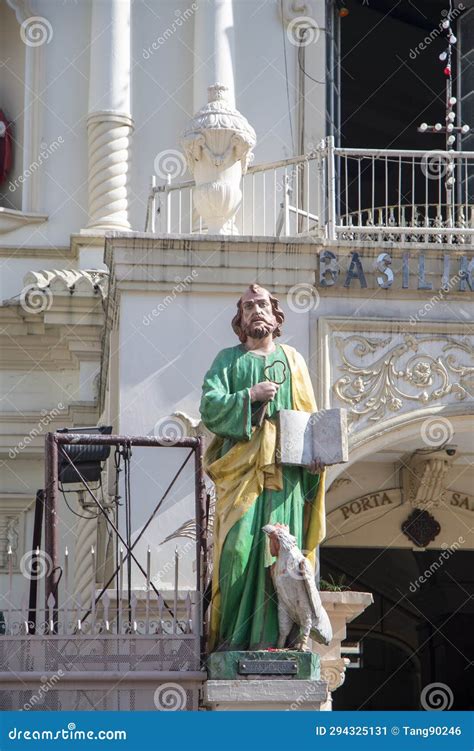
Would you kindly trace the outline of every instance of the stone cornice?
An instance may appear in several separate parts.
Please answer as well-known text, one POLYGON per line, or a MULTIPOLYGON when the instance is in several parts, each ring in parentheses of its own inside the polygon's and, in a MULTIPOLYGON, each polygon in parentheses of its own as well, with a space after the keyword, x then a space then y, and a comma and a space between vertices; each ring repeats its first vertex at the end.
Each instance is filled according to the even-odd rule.
POLYGON ((9 258, 20 261, 27 258, 51 258, 60 259, 64 261, 74 260, 78 254, 69 246, 15 246, 10 244, 8 245, 0 245, 0 258, 9 258))
MULTIPOLYGON (((123 233, 113 232, 106 235, 104 262, 112 270, 114 295, 125 289, 155 292, 172 290, 179 281, 195 272, 187 290, 195 292, 241 292, 242 286, 255 279, 279 293, 286 292, 293 286, 303 282, 315 285, 321 297, 373 298, 376 294, 379 300, 402 299, 428 300, 440 289, 443 277, 445 256, 449 257, 450 266, 449 275, 450 279, 458 274, 462 258, 470 260, 473 251, 468 248, 448 246, 422 247, 415 244, 393 247, 389 243, 377 245, 359 245, 356 249, 353 243, 317 243, 306 237, 279 239, 239 236, 228 237, 183 235, 156 236, 145 233, 123 233), (322 270, 321 253, 330 249, 337 257, 340 273, 334 286, 322 286, 320 276, 322 270), (381 272, 375 269, 375 262, 381 253, 390 253, 396 280, 390 289, 378 287, 377 280, 381 272), (367 287, 363 288, 358 278, 353 278, 347 288, 344 284, 354 252, 358 253, 363 264, 367 287), (403 287, 402 261, 405 254, 409 254, 409 280, 407 289, 403 287), (419 288, 420 265, 423 261, 425 281, 431 284, 432 289, 419 288)), ((470 290, 459 291, 460 280, 456 278, 445 295, 447 299, 469 299, 470 290)))
MULTIPOLYGON (((104 232, 82 232, 84 233, 71 235, 70 245, 22 246, 8 244, 0 245, 0 258, 7 258, 20 262, 30 258, 49 259, 55 259, 56 263, 71 262, 78 260, 81 250, 104 247, 104 232)), ((97 273, 103 271, 103 269, 90 269, 87 271, 97 273)), ((64 273, 71 270, 62 268, 59 273, 64 273)), ((42 274, 52 272, 48 271, 36 272, 42 274)), ((82 271, 74 270, 73 273, 82 273, 82 271)))
POLYGON ((105 237, 106 231, 94 230, 89 230, 83 229, 80 233, 72 234, 70 238, 70 246, 75 258, 78 257, 80 250, 85 248, 98 247, 96 248, 104 247, 105 237))
POLYGON ((31 371, 37 365, 44 370, 55 371, 66 369, 76 369, 81 361, 100 361, 101 341, 104 319, 104 312, 100 295, 92 300, 88 297, 82 298, 69 295, 65 298, 55 295, 50 309, 35 313, 25 310, 19 302, 0 308, 0 322, 2 330, 0 334, 0 362, 3 370, 24 370, 31 371))
POLYGON ((48 218, 48 215, 34 212, 27 212, 15 210, 4 207, 0 207, 0 234, 10 232, 30 224, 38 224, 46 222, 48 218))
MULTIPOLYGON (((423 243, 411 242, 403 244, 389 241, 375 242, 338 240, 337 242, 304 235, 281 237, 275 237, 251 235, 237 235, 231 236, 188 234, 183 233, 160 235, 147 232, 110 230, 105 233, 105 254, 110 256, 112 246, 135 248, 139 245, 146 248, 158 248, 167 249, 178 247, 185 249, 198 248, 211 250, 228 249, 233 245, 239 246, 239 250, 282 250, 286 248, 290 250, 296 246, 304 252, 318 253, 327 248, 335 252, 339 249, 362 249, 375 255, 381 252, 389 252, 394 255, 400 256, 411 250, 425 250, 429 256, 441 256, 445 251, 458 256, 472 253, 472 249, 467 245, 440 244, 434 243, 427 245, 423 243)), ((83 234, 72 237, 83 238, 83 234)), ((95 233, 93 237, 99 238, 95 233)))

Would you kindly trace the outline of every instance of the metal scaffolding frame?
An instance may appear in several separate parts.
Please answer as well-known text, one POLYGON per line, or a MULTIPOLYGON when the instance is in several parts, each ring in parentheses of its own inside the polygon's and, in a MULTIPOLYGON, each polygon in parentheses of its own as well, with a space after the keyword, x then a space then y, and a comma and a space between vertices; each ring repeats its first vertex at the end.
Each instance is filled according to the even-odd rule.
MULTIPOLYGON (((88 493, 112 530, 118 541, 125 547, 126 559, 133 560, 145 577, 146 572, 134 554, 133 549, 154 517, 160 506, 184 468, 192 454, 194 455, 196 535, 196 581, 197 603, 201 635, 202 652, 204 648, 203 600, 205 585, 205 566, 207 550, 205 524, 207 509, 207 496, 203 468, 203 437, 187 437, 171 441, 147 436, 135 436, 63 433, 49 432, 45 437, 45 473, 44 506, 45 551, 50 557, 52 565, 45 582, 45 598, 46 608, 54 597, 53 620, 53 631, 56 626, 59 605, 58 588, 61 570, 58 559, 58 532, 59 460, 60 456, 74 468, 88 493), (175 474, 156 507, 143 527, 139 536, 132 545, 128 544, 108 515, 94 492, 81 474, 80 470, 63 448, 67 445, 108 445, 128 447, 181 448, 191 448, 190 452, 175 474)), ((113 574, 96 599, 96 604, 117 574, 119 569, 115 569, 113 574)), ((155 585, 150 582, 152 588, 159 597, 155 585)))

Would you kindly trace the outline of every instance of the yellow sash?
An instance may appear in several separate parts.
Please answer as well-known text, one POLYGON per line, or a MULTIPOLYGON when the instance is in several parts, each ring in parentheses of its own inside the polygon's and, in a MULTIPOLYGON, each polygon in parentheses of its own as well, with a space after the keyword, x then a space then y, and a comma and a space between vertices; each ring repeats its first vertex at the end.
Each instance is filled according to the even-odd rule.
MULTIPOLYGON (((221 552, 228 532, 256 501, 265 488, 279 490, 283 488, 281 468, 275 461, 277 434, 276 424, 269 420, 264 420, 261 427, 255 429, 250 440, 237 443, 221 458, 216 459, 224 439, 216 435, 206 452, 205 467, 216 487, 216 504, 214 524, 213 573, 210 630, 210 651, 216 645, 219 629, 220 612, 219 567, 221 552)), ((282 345, 291 371, 292 387, 292 409, 312 412, 317 409, 309 373, 304 359, 292 346, 282 345)), ((314 567, 316 548, 325 537, 325 472, 322 472, 308 522, 304 547, 307 557, 314 567)))

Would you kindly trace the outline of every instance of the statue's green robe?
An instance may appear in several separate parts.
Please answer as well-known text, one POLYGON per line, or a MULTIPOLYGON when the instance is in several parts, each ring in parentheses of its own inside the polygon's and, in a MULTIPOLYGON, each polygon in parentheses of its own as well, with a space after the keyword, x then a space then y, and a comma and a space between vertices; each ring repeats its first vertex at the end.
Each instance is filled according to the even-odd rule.
MULTIPOLYGON (((303 468, 278 465, 275 458, 277 432, 275 416, 280 409, 300 409, 312 413, 316 408, 312 386, 304 359, 292 347, 277 344, 274 352, 266 356, 253 354, 241 345, 223 350, 219 353, 205 377, 200 410, 203 422, 215 435, 206 455, 206 469, 216 486, 216 505, 214 525, 214 559, 209 648, 246 650, 276 646, 278 637, 277 603, 269 568, 274 559, 270 555, 267 536, 262 532, 263 525, 277 522, 288 525, 299 546, 314 564, 316 547, 325 536, 324 476, 312 475, 303 468), (267 379, 263 369, 277 360, 286 362, 286 379, 267 408, 267 416, 261 427, 252 426, 252 416, 262 403, 251 403, 249 391, 252 385, 267 379)), ((270 377, 281 381, 282 367, 278 362, 271 370, 270 377)))

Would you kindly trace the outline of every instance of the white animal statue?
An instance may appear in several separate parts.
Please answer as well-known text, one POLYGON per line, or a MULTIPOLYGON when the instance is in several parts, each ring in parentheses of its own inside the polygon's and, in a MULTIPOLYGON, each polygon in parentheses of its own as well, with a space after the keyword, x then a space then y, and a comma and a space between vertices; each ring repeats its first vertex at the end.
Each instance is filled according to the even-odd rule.
POLYGON ((278 647, 283 649, 294 622, 300 626, 300 636, 296 646, 297 650, 308 651, 308 640, 309 636, 321 644, 329 645, 333 635, 330 621, 316 586, 314 568, 297 546, 295 537, 291 535, 287 526, 278 524, 267 524, 262 529, 269 538, 271 554, 277 558, 271 570, 273 582, 278 598, 278 610, 279 632, 278 647))

